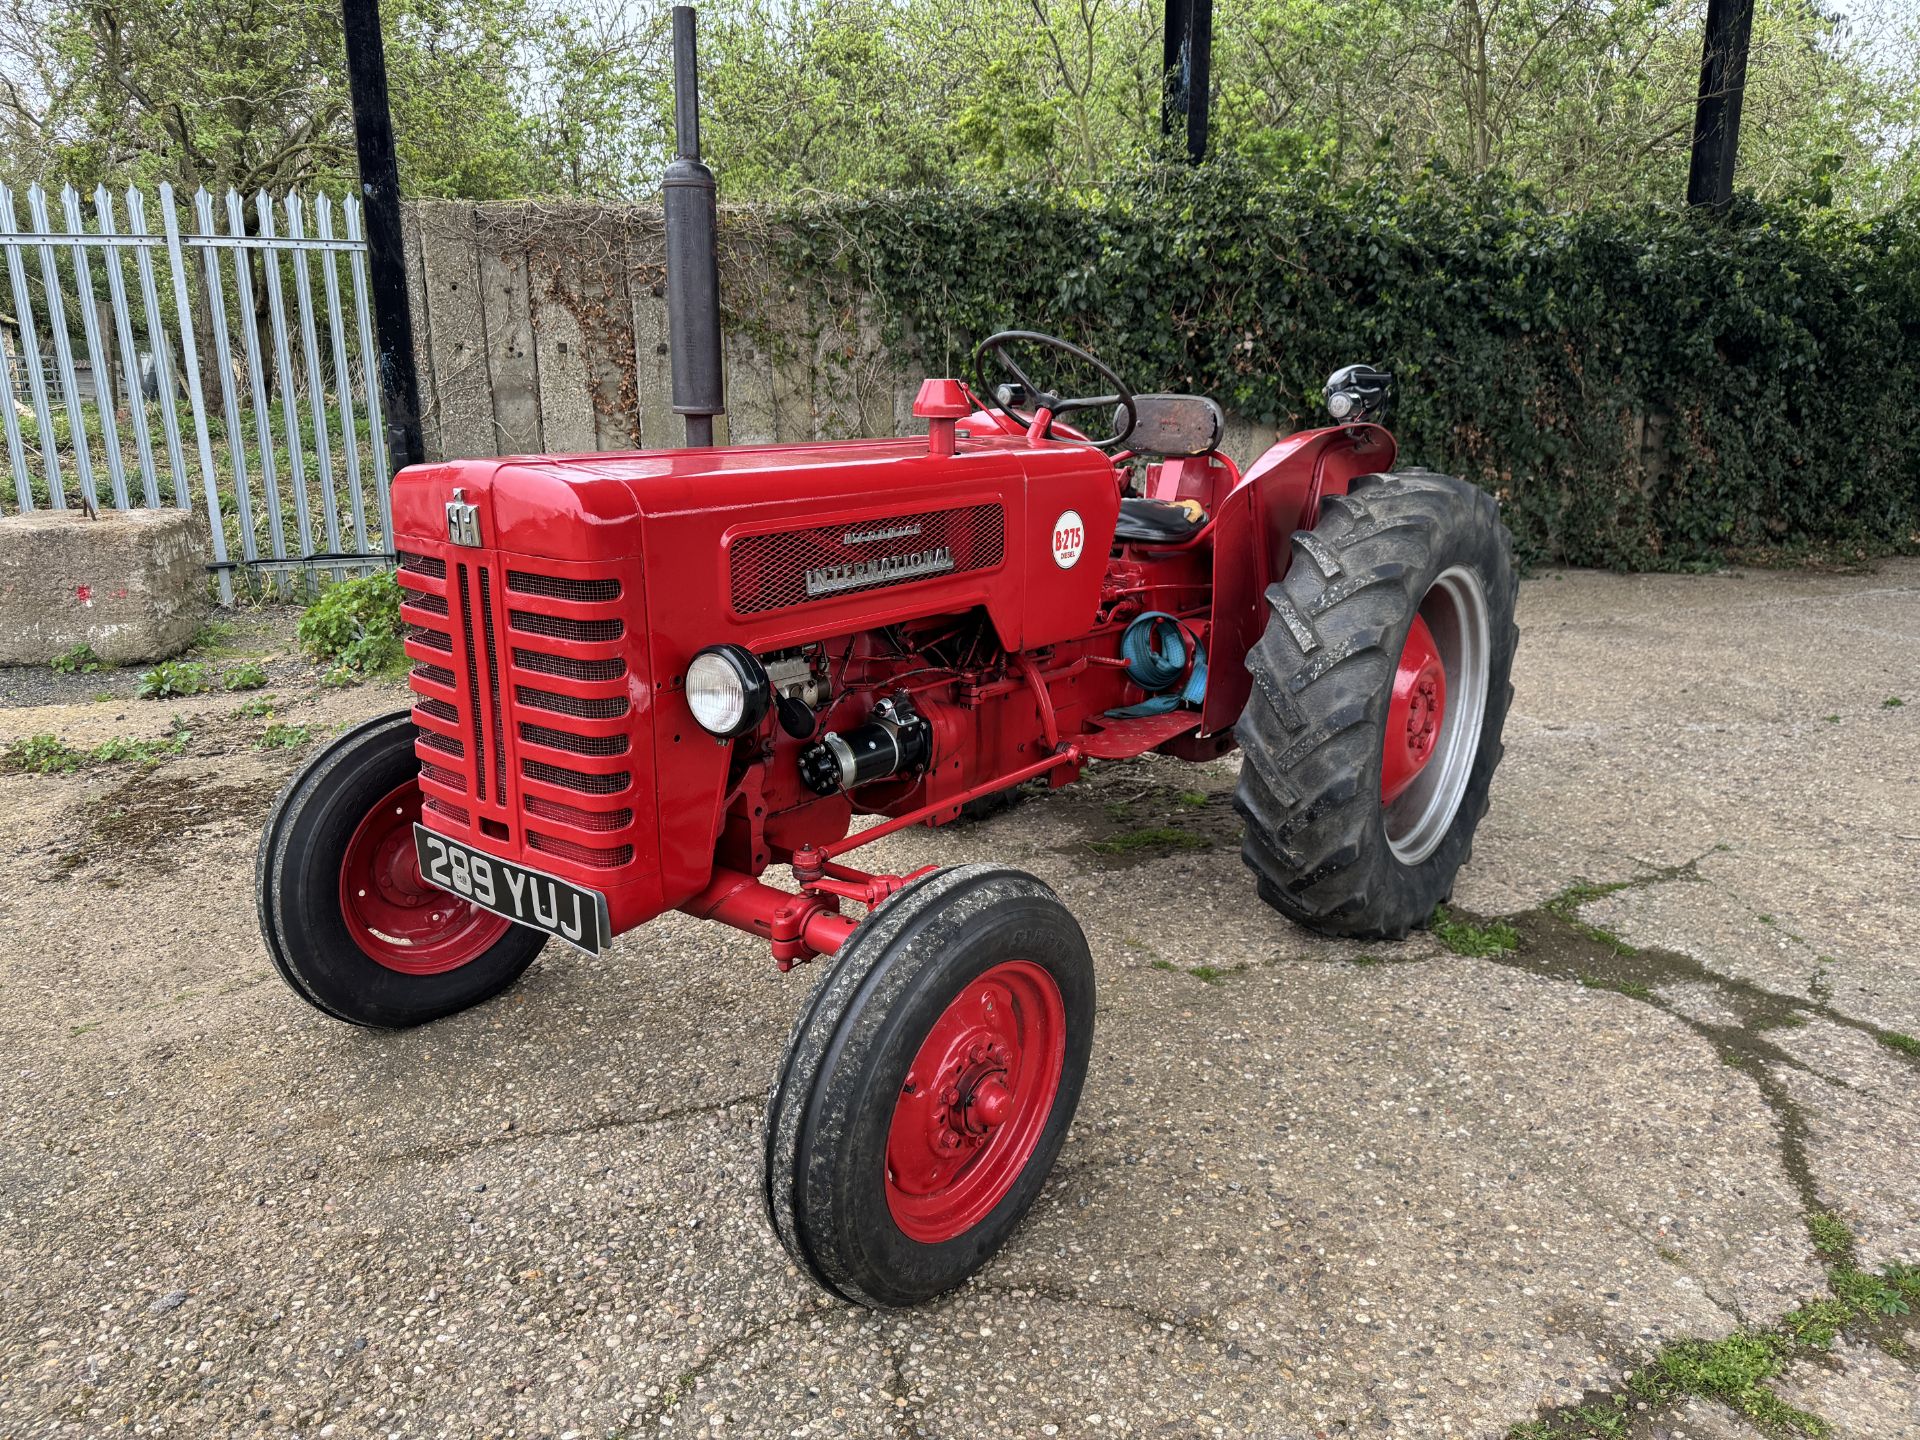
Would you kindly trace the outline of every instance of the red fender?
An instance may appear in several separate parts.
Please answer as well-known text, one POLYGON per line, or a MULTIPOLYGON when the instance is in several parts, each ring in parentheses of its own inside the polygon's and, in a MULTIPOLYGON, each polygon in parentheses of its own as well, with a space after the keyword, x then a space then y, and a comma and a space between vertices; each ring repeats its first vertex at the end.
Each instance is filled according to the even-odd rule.
POLYGON ((1267 588, 1284 577, 1290 561, 1292 533, 1315 526, 1322 496, 1345 493, 1354 477, 1391 469, 1398 449, 1390 433, 1377 425, 1361 424, 1299 432, 1273 445, 1246 472, 1239 485, 1222 502, 1215 517, 1209 675, 1200 729, 1204 735, 1226 730, 1235 723, 1253 685, 1243 659, 1265 630, 1267 588))

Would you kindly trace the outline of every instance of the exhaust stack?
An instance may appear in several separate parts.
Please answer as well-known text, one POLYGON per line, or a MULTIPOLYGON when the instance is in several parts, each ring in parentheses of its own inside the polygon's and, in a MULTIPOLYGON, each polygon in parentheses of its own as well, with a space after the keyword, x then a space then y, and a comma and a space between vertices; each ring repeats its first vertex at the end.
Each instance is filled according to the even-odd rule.
POLYGON ((700 159, 699 106, 693 5, 674 5, 672 12, 676 156, 666 169, 663 188, 665 225, 672 409, 684 417, 688 448, 714 445, 714 416, 725 413, 718 289, 716 189, 712 172, 700 159))

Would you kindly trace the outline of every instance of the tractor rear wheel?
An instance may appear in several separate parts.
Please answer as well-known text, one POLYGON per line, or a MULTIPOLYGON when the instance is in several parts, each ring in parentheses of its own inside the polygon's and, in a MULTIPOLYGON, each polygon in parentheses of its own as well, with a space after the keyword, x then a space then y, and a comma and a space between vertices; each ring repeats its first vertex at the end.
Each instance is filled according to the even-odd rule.
POLYGON ((1244 755, 1235 804, 1248 823, 1242 851, 1265 901, 1294 920, 1322 933, 1360 938, 1401 938, 1448 898, 1485 810, 1511 694, 1510 671, 1517 638, 1511 540, 1491 496, 1458 479, 1417 470, 1356 478, 1346 495, 1325 497, 1315 530, 1295 533, 1288 574, 1266 593, 1273 615, 1246 663, 1256 683, 1234 732, 1244 755))
POLYGON ((1020 872, 976 863, 918 878, 869 914, 849 937, 797 1022, 767 1106, 764 1180, 770 1221, 794 1260, 822 1286, 855 1304, 890 1307, 917 1304, 956 1287, 997 1252, 1036 1200, 1066 1137, 1084 1082, 1092 1039, 1094 980, 1089 949, 1078 925, 1046 884, 1020 872))
POLYGON ((515 981, 541 950, 547 937, 426 884, 415 860, 412 829, 422 802, 411 714, 402 710, 362 724, 338 738, 295 774, 276 801, 262 836, 256 874, 259 925, 271 960, 295 993, 331 1018, 370 1028, 407 1029, 490 999, 515 981))

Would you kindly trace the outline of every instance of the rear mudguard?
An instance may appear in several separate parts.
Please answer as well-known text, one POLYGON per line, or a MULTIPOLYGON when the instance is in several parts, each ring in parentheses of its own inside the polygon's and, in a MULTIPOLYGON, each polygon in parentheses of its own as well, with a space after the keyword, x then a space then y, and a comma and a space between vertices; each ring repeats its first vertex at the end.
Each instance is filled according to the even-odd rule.
POLYGON ((1354 477, 1391 469, 1397 452, 1392 435, 1380 426, 1364 424, 1300 432, 1274 445, 1255 462, 1218 508, 1213 535, 1212 651, 1200 730, 1207 735, 1232 728, 1252 688, 1244 657, 1265 630, 1265 590, 1284 576, 1290 559, 1292 533, 1314 527, 1323 495, 1344 494, 1354 477))

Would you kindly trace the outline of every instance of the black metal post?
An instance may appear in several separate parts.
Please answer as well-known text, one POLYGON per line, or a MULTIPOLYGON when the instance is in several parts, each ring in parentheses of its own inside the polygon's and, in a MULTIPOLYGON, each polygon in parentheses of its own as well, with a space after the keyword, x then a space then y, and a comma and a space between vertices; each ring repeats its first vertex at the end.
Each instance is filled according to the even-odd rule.
POLYGON ((342 0, 343 28, 361 186, 380 385, 389 459, 395 469, 425 460, 400 211, 400 187, 391 120, 383 43, 377 0, 342 0))
POLYGON ((1688 181, 1688 204, 1720 208, 1731 202, 1754 5, 1752 0, 1708 0, 1702 63, 1688 181))
POLYGON ((1198 165, 1207 151, 1209 122, 1212 0, 1166 0, 1163 40, 1163 85, 1162 134, 1171 137, 1184 130, 1188 162, 1198 165))
POLYGON ((663 198, 666 234, 667 288, 673 411, 684 416, 688 447, 714 444, 714 416, 725 413, 718 289, 716 188, 711 170, 700 161, 699 110, 695 38, 695 9, 689 5, 675 5, 672 11, 676 157, 666 169, 663 198))

